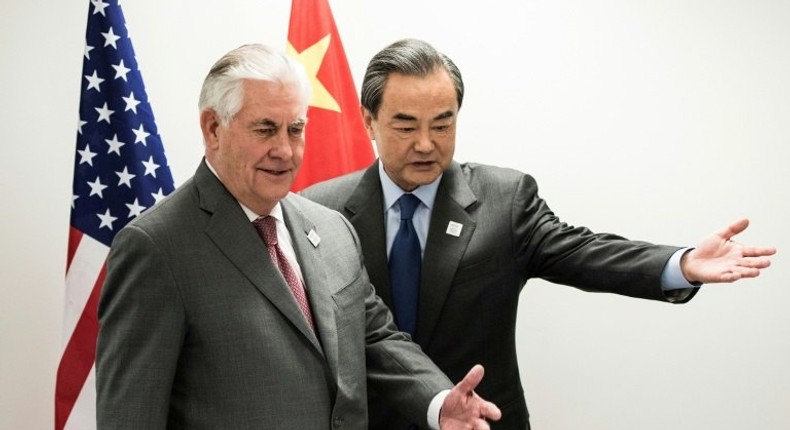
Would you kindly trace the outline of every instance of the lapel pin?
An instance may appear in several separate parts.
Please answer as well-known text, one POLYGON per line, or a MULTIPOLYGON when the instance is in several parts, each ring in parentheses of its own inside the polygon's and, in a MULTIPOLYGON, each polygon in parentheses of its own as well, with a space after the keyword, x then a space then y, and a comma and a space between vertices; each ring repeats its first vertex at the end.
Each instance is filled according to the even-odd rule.
POLYGON ((463 227, 463 225, 459 223, 452 221, 450 221, 447 227, 446 234, 456 237, 459 237, 462 231, 463 227))
POLYGON ((319 236, 315 231, 315 230, 311 229, 307 235, 308 240, 309 240, 314 247, 317 248, 321 240, 319 236))

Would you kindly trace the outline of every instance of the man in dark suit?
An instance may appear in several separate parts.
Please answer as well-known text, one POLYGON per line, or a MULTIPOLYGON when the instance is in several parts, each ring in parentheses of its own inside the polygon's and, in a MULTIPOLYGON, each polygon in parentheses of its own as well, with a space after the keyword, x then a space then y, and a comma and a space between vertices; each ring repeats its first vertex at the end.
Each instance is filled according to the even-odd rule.
POLYGON ((489 428, 486 419, 498 420, 500 410, 473 393, 483 374, 478 365, 455 387, 406 335, 396 330, 389 310, 376 295, 364 268, 356 232, 341 215, 289 192, 301 161, 304 145, 303 133, 310 91, 308 78, 295 60, 260 45, 245 45, 225 55, 214 65, 205 80, 200 99, 200 122, 205 144, 205 158, 193 177, 174 193, 119 232, 112 246, 99 308, 100 331, 97 348, 97 415, 99 429, 367 429, 367 385, 374 387, 413 422, 443 429, 489 428))
MULTIPOLYGON (((393 309, 398 326, 411 333, 418 344, 452 380, 459 380, 471 364, 482 363, 489 372, 477 391, 500 406, 504 417, 491 428, 508 429, 529 429, 529 418, 516 359, 515 326, 519 294, 528 279, 534 277, 591 291, 610 292, 634 297, 680 303, 690 300, 703 282, 731 282, 743 277, 754 277, 769 264, 773 248, 744 247, 729 240, 748 226, 744 219, 707 238, 694 250, 630 241, 612 234, 599 234, 561 222, 539 196, 537 184, 531 176, 509 169, 453 161, 457 115, 464 95, 460 71, 451 60, 423 41, 403 40, 388 46, 373 57, 368 66, 361 89, 362 115, 369 135, 375 141, 380 159, 370 168, 310 187, 301 194, 344 214, 358 231, 368 272, 382 299, 393 309), (404 267, 400 266, 401 230, 413 231, 419 240, 415 252, 423 254, 404 267), (412 285, 402 279, 417 272, 412 285), (404 207, 403 194, 414 203, 404 207)), ((371 429, 404 429, 405 417, 381 401, 385 393, 373 389, 370 393, 371 429)))

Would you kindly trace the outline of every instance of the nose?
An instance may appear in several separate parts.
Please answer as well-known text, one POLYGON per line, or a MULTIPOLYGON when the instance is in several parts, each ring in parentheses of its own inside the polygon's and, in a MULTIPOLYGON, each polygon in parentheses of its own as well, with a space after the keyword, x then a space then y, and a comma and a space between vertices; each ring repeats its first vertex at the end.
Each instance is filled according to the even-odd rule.
POLYGON ((271 138, 271 143, 272 145, 269 151, 269 155, 274 158, 278 158, 287 160, 291 158, 293 154, 293 150, 290 144, 287 132, 281 131, 271 138))
POLYGON ((416 139, 414 143, 414 149, 416 152, 425 153, 431 152, 433 150, 434 146, 429 130, 420 130, 420 132, 416 135, 416 139))

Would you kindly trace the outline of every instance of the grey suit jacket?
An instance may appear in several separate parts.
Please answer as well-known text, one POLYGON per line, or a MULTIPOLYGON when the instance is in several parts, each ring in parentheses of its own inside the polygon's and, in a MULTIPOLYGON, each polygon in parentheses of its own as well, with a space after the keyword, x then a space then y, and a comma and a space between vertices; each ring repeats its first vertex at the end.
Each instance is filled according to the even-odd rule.
POLYGON ((303 274, 317 329, 313 334, 259 236, 236 201, 202 162, 194 177, 158 205, 148 211, 118 233, 112 247, 99 307, 100 330, 97 349, 97 420, 101 429, 294 429, 367 428, 366 388, 369 382, 412 419, 425 426, 427 407, 434 394, 453 385, 404 333, 397 332, 388 309, 375 294, 362 262, 358 238, 349 223, 339 214, 292 194, 281 201, 283 212, 303 274), (316 247, 306 237, 311 230, 321 237, 316 247))
MULTIPOLYGON (((454 164, 442 176, 432 214, 424 252, 416 334, 416 341, 453 381, 459 381, 473 364, 480 363, 486 367, 486 376, 476 391, 483 397, 497 404, 503 412, 502 421, 492 424, 493 429, 526 429, 529 423, 516 356, 515 325, 519 295, 527 280, 534 277, 591 291, 608 292, 649 299, 681 302, 689 300, 697 290, 679 290, 667 296, 660 287, 660 275, 665 264, 676 248, 632 241, 610 234, 595 234, 583 227, 574 227, 560 221, 538 195, 538 186, 532 177, 514 170, 475 164, 454 164), (450 222, 463 225, 459 235, 447 233, 450 222)), ((302 195, 339 211, 351 221, 360 237, 369 275, 384 303, 391 304, 386 252, 383 201, 378 167, 375 163, 370 168, 310 187, 302 195)), ((382 403, 378 392, 371 392, 370 429, 401 429, 405 419, 395 410, 382 403)))

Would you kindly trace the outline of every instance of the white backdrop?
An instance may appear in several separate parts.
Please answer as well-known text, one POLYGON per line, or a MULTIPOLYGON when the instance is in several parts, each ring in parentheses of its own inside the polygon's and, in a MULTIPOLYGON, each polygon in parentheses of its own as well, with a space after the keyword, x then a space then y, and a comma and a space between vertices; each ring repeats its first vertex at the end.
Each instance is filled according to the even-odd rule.
MULTIPOLYGON (((579 291, 532 280, 522 292, 518 325, 519 359, 534 427, 540 430, 786 429, 790 424, 790 296, 787 283, 790 267, 783 251, 790 249, 788 149, 790 140, 790 3, 785 0, 598 0, 465 2, 409 0, 393 2, 330 1, 357 86, 369 58, 384 45, 403 37, 423 38, 452 57, 463 72, 468 91, 460 117, 457 158, 513 167, 534 174, 552 208, 568 222, 654 242, 687 245, 745 215, 753 222, 740 241, 779 248, 773 267, 758 278, 730 286, 710 285, 688 305, 678 306, 579 291)), ((0 221, 0 429, 52 429, 55 372, 61 351, 63 283, 81 71, 88 1, 35 2, 4 0, 0 17, 0 123, 6 150, 0 160, 2 209, 0 221)), ((247 41, 285 46, 290 1, 191 1, 135 0, 123 5, 140 66, 177 186, 192 174, 202 154, 196 105, 200 84, 210 65, 225 52, 247 41)))

